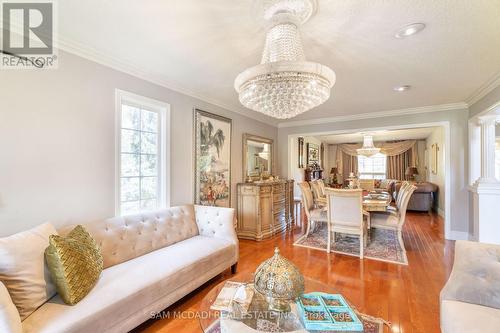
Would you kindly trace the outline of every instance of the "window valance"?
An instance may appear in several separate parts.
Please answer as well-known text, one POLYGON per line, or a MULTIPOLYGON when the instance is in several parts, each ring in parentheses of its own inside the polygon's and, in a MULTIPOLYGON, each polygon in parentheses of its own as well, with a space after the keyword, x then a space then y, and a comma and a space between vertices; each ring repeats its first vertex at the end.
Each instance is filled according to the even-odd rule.
MULTIPOLYGON (((411 149, 414 149, 416 144, 417 140, 404 140, 406 141, 392 142, 376 142, 375 145, 377 148, 381 148, 381 153, 390 156, 394 156, 399 155, 411 149)), ((349 155, 353 156, 357 156, 357 149, 362 147, 362 143, 357 144, 339 144, 338 146, 341 151, 349 155)))

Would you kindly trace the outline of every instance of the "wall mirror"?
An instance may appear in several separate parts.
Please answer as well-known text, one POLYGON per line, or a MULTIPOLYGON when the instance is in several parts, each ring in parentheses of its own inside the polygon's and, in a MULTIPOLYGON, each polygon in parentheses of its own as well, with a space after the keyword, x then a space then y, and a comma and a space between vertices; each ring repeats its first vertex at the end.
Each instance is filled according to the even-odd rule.
POLYGON ((272 162, 273 156, 273 140, 246 133, 243 136, 243 175, 245 180, 249 178, 256 180, 261 178, 261 176, 265 179, 272 175, 273 166, 272 162))

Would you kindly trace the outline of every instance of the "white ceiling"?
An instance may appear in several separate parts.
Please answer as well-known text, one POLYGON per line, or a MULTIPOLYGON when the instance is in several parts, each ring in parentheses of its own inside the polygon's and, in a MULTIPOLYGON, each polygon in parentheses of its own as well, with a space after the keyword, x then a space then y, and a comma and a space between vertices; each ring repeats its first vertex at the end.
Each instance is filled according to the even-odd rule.
MULTIPOLYGON (((500 0, 352 0, 319 0, 319 11, 302 29, 306 58, 330 66, 337 73, 337 82, 327 103, 292 120, 339 116, 440 104, 463 102, 500 71, 500 0), (392 36, 400 27, 413 22, 423 22, 428 26, 423 32, 405 39, 397 39, 392 36), (413 89, 404 93, 393 92, 392 87, 402 84, 412 85, 413 89)), ((62 48, 138 74, 151 80, 238 112, 242 112, 266 121, 275 121, 244 108, 239 103, 232 83, 238 73, 260 61, 265 32, 259 21, 252 17, 252 0, 185 0, 179 1, 151 0, 147 1, 117 0, 65 0, 58 2, 60 44, 62 48)))
POLYGON ((416 128, 400 130, 372 131, 363 133, 361 132, 332 135, 317 136, 317 139, 324 143, 330 144, 349 143, 354 143, 363 142, 363 134, 367 134, 372 135, 375 142, 380 141, 405 140, 418 139, 425 139, 431 135, 433 131, 439 127, 427 127, 425 128, 416 128))

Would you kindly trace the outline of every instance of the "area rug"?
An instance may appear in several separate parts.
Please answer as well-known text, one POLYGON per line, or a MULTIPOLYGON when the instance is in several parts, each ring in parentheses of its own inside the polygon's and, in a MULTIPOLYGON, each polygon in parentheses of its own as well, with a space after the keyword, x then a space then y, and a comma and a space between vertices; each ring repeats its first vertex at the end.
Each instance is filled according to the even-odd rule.
MULTIPOLYGON (((405 249, 400 246, 396 231, 372 228, 370 238, 368 244, 365 248, 364 257, 370 259, 394 263, 403 265, 407 265, 408 263, 405 249)), ((293 245, 326 251, 327 246, 327 227, 326 223, 319 223, 313 231, 312 229, 308 237, 303 236, 296 241, 293 245)), ((337 233, 336 241, 331 243, 331 251, 337 253, 355 256, 359 256, 359 237, 355 236, 350 236, 345 234, 337 233)))
MULTIPOLYGON (((363 333, 384 333, 384 323, 390 327, 391 324, 387 322, 380 318, 373 317, 360 313, 356 312, 358 318, 362 321, 364 329, 363 328, 363 333)), ((220 321, 217 319, 209 328, 205 329, 205 333, 221 333, 220 321)), ((279 328, 278 330, 271 330, 275 332, 280 332, 279 328)), ((333 331, 328 331, 328 333, 336 333, 333 331)), ((314 332, 320 333, 323 331, 315 331, 314 332)))

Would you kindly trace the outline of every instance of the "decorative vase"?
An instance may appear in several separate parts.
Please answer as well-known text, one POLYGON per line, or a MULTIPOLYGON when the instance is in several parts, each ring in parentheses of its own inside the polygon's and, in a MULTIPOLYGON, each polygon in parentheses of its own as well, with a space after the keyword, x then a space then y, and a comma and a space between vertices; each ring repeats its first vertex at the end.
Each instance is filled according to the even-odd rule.
POLYGON ((260 264, 255 273, 254 282, 255 289, 261 294, 266 297, 270 310, 281 312, 290 312, 290 304, 304 293, 304 278, 296 266, 292 262, 280 255, 279 248, 276 247, 273 256, 260 264))

